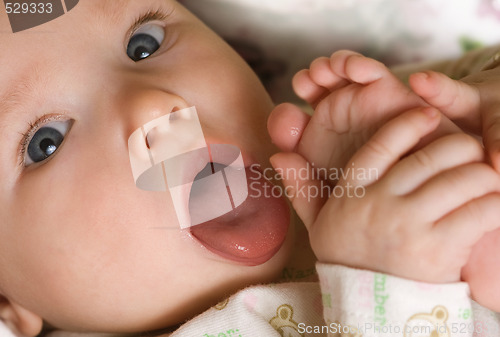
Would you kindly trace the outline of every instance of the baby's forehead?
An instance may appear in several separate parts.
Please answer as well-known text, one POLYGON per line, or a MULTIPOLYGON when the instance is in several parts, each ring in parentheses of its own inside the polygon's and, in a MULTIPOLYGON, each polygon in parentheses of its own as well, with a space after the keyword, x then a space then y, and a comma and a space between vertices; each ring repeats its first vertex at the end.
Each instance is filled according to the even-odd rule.
POLYGON ((4 78, 16 76, 20 69, 14 69, 35 62, 45 62, 54 58, 76 58, 78 54, 92 52, 89 48, 95 40, 110 38, 105 41, 113 41, 125 37, 127 32, 140 15, 164 7, 168 9, 177 1, 171 0, 142 0, 138 1, 124 0, 79 0, 78 4, 66 14, 51 21, 27 30, 13 33, 6 11, 0 9, 0 45, 2 49, 0 56, 0 72, 4 78), (86 51, 81 50, 84 46, 86 51))
MULTIPOLYGON (((21 81, 24 77, 29 78, 35 77, 45 79, 40 82, 47 82, 46 73, 48 69, 50 74, 62 68, 62 64, 73 66, 78 59, 78 55, 89 53, 93 49, 88 49, 93 40, 109 36, 111 42, 115 38, 124 38, 126 32, 138 17, 145 12, 174 4, 175 0, 142 0, 138 1, 124 0, 79 0, 78 4, 68 13, 45 24, 13 34, 8 15, 5 10, 0 10, 0 47, 2 51, 0 55, 0 97, 18 83, 30 83, 34 81, 21 81)), ((28 89, 33 89, 31 85, 23 86, 28 89)))
POLYGON ((10 34, 12 34, 12 32, 8 16, 5 10, 3 10, 3 8, 0 4, 0 41, 5 35, 10 34))

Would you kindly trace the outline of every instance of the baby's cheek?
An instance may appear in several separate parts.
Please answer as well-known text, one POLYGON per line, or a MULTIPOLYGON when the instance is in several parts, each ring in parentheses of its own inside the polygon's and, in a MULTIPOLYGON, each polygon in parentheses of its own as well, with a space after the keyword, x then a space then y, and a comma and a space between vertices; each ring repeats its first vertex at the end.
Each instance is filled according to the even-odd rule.
POLYGON ((462 276, 463 280, 469 283, 471 290, 472 298, 480 304, 496 312, 500 312, 500 228, 485 235, 474 247, 467 265, 462 269, 462 276))

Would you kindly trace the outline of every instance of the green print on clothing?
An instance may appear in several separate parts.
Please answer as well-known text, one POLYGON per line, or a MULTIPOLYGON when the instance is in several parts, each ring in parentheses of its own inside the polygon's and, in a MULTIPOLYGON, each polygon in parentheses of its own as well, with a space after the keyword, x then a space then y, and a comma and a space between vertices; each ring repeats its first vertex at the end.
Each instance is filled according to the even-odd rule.
POLYGON ((240 334, 239 333, 239 329, 230 329, 224 332, 220 332, 215 334, 211 334, 207 333, 201 336, 204 337, 244 337, 240 334))
POLYGON ((374 320, 378 325, 383 326, 386 324, 386 312, 385 305, 389 297, 389 295, 386 290, 386 282, 387 276, 383 274, 375 274, 374 279, 374 320))
POLYGON ((325 294, 322 294, 322 302, 324 307, 327 308, 332 308, 332 303, 331 298, 332 298, 331 294, 327 293, 323 293, 325 294))
POLYGON ((472 313, 470 308, 465 308, 467 309, 459 309, 459 316, 461 319, 468 320, 471 316, 472 313))

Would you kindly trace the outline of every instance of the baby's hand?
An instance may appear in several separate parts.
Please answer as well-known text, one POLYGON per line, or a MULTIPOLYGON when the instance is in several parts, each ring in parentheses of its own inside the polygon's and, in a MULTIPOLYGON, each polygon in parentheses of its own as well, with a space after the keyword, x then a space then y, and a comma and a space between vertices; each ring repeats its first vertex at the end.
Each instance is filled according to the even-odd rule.
POLYGON ((466 77, 460 80, 453 80, 443 74, 431 71, 414 74, 410 77, 409 83, 413 90, 431 105, 441 110, 444 114, 466 130, 478 135, 482 135, 484 144, 491 162, 495 169, 500 173, 500 98, 499 94, 500 88, 500 66, 486 71, 482 71, 466 77))
MULTIPOLYGON (((324 57, 316 59, 309 68, 298 73, 294 78, 293 85, 297 94, 308 102, 315 110, 312 118, 291 104, 280 105, 273 111, 268 124, 270 134, 274 142, 285 152, 293 151, 298 153, 318 168, 342 168, 357 150, 385 123, 399 114, 412 108, 427 106, 425 102, 395 77, 382 63, 350 51, 338 51, 329 58, 324 57)), ((444 119, 439 133, 432 133, 436 138, 442 135, 461 131, 448 120, 444 119)))
MULTIPOLYGON (((440 118, 439 112, 432 108, 419 108, 397 117, 386 124, 357 152, 345 167, 344 172, 349 172, 337 185, 338 190, 329 198, 324 200, 297 193, 291 202, 308 229, 312 247, 320 262, 346 265, 352 267, 373 270, 411 279, 429 282, 452 282, 460 280, 460 270, 467 261, 472 246, 484 233, 497 227, 500 210, 497 206, 500 201, 500 178, 493 169, 483 163, 483 152, 479 143, 466 134, 455 134, 443 137, 405 158, 400 160, 422 137, 431 132, 438 126, 440 118)), ((280 153, 271 159, 278 172, 289 172, 307 167, 307 160, 295 153, 280 153)), ((309 179, 297 180, 300 175, 283 176, 284 185, 289 189, 321 187, 321 181, 309 179)))

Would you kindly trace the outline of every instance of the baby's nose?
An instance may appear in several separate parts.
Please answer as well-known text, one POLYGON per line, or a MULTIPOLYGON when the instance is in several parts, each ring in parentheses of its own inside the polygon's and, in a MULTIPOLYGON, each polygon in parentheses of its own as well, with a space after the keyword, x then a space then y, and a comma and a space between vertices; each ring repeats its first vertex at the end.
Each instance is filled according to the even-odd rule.
POLYGON ((166 191, 167 184, 160 169, 150 170, 151 167, 155 167, 167 159, 174 157, 193 150, 207 148, 204 137, 195 107, 187 107, 187 103, 179 96, 160 91, 144 90, 132 94, 127 98, 129 104, 123 106, 127 111, 123 117, 127 125, 129 154, 131 162, 134 179, 143 185, 145 190, 166 191), (152 176, 145 174, 149 171, 153 172, 152 176))
POLYGON ((206 149, 207 146, 195 107, 191 107, 185 109, 177 110, 148 122, 142 126, 131 135, 129 139, 129 148, 134 148, 134 144, 141 143, 142 150, 146 150, 153 166, 167 159, 200 149, 206 149))
POLYGON ((189 107, 188 103, 180 96, 159 90, 145 90, 143 89, 128 93, 128 95, 124 98, 125 102, 122 103, 122 109, 125 109, 121 113, 126 121, 126 134, 130 135, 135 130, 148 123, 148 122, 169 114, 174 111, 182 110, 189 107))

